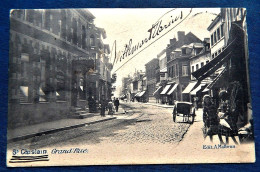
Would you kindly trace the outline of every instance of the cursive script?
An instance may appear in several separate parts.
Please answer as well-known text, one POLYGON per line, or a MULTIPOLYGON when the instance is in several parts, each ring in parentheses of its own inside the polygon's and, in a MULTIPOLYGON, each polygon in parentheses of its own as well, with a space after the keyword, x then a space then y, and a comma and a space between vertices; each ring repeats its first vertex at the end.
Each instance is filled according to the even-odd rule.
MULTIPOLYGON (((152 45, 152 43, 159 39, 171 30, 185 19, 192 11, 192 9, 190 9, 189 13, 184 17, 183 11, 182 10, 178 12, 177 13, 175 16, 171 15, 167 20, 163 18, 168 12, 163 15, 156 23, 152 24, 151 28, 148 29, 148 33, 146 37, 137 43, 138 44, 133 45, 133 38, 129 39, 128 43, 126 44, 125 45, 121 55, 120 56, 118 61, 118 59, 114 60, 117 62, 120 61, 120 62, 127 57, 135 54, 135 53, 138 54, 141 50, 144 45, 149 43, 150 41, 152 45), (140 50, 138 53, 136 53, 139 50, 140 50)), ((148 44, 147 48, 149 46, 148 44)))

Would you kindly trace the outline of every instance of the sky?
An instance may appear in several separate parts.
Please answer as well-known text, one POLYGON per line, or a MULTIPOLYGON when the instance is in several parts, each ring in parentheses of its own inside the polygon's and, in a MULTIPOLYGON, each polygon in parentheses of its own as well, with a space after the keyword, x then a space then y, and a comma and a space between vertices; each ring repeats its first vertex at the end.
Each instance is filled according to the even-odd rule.
MULTIPOLYGON (((129 44, 129 40, 132 39, 132 46, 139 44, 146 38, 148 38, 150 34, 148 30, 159 21, 162 21, 162 27, 174 18, 179 17, 182 11, 182 20, 178 20, 172 24, 146 43, 132 54, 126 57, 122 61, 118 61, 114 64, 112 72, 117 74, 117 80, 115 84, 117 89, 115 95, 116 96, 120 96, 120 88, 122 84, 122 78, 132 74, 137 70, 145 71, 145 64, 157 56, 169 43, 170 39, 175 38, 177 39, 177 31, 185 31, 185 34, 191 32, 202 40, 210 36, 207 28, 216 16, 220 12, 220 8, 203 8, 183 9, 169 9, 171 8, 163 9, 161 8, 145 9, 140 8, 136 9, 87 9, 96 17, 94 22, 97 27, 104 28, 108 37, 102 41, 107 44, 109 44, 112 51, 109 57, 112 63, 113 63, 115 56, 115 50, 113 46, 116 39, 116 48, 118 56, 125 50, 125 45, 129 44), (160 37, 157 41, 154 40, 160 37)), ((152 31, 155 31, 155 26, 152 31)))

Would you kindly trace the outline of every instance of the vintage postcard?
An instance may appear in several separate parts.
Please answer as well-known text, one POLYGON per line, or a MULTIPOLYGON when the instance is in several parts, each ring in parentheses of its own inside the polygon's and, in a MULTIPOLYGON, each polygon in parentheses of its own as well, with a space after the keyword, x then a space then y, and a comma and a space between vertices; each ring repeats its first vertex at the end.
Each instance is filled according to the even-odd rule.
POLYGON ((10 11, 9 76, 8 104, 7 167, 39 166, 102 165, 127 164, 178 164, 201 163, 246 163, 255 162, 255 152, 254 135, 248 67, 248 50, 246 12, 245 8, 158 8, 154 9, 14 9, 10 11))

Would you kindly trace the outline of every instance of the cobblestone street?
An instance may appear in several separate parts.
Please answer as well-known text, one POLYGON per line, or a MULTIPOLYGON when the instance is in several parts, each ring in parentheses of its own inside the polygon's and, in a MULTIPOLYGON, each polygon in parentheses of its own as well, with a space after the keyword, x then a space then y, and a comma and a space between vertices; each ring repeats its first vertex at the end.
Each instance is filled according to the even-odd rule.
POLYGON ((15 142, 10 144, 9 147, 19 147, 19 145, 23 145, 23 147, 34 148, 39 148, 53 146, 59 147, 69 145, 78 145, 87 144, 87 145, 104 143, 105 144, 110 144, 117 143, 122 144, 145 143, 149 144, 150 143, 177 143, 181 141, 184 135, 188 129, 190 124, 186 123, 174 123, 172 119, 172 108, 166 108, 158 107, 146 104, 132 103, 128 103, 123 106, 127 113, 125 114, 115 115, 117 119, 100 123, 77 128, 73 129, 56 132, 56 133, 38 136, 28 139, 21 141, 15 142))

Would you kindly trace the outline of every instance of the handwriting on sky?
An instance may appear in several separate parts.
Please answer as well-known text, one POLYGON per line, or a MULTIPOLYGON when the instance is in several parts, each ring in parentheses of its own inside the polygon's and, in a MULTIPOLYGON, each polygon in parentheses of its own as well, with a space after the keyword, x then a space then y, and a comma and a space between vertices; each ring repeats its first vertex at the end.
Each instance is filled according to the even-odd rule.
POLYGON ((173 29, 188 17, 192 11, 192 9, 173 9, 169 11, 168 11, 153 24, 152 24, 150 28, 148 28, 147 32, 143 39, 138 41, 134 41, 131 37, 129 40, 124 46, 124 48, 120 56, 116 57, 115 61, 116 63, 120 62, 124 62, 117 70, 123 66, 123 65, 142 51, 148 47, 163 36, 173 29), (126 62, 122 60, 127 58, 131 58, 126 61, 126 62))

